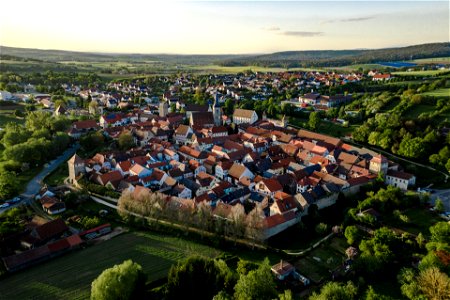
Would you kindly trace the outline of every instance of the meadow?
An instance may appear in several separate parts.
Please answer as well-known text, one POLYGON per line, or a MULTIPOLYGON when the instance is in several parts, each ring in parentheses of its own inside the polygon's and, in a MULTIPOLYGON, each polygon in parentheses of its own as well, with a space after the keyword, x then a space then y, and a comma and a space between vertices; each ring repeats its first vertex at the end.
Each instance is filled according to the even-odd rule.
POLYGON ((395 72, 391 73, 394 75, 409 76, 434 76, 439 75, 443 73, 449 72, 449 70, 424 70, 422 71, 403 71, 395 72))

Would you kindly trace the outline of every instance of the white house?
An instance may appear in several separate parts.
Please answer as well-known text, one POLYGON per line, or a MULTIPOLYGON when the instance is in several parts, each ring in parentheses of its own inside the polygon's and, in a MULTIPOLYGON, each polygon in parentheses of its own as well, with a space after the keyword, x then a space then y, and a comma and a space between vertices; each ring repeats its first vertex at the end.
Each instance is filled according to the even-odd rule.
POLYGON ((248 123, 251 124, 255 123, 258 119, 258 117, 257 113, 253 110, 239 109, 235 109, 234 113, 233 114, 233 122, 236 124, 248 123))
POLYGON ((415 185, 416 178, 414 175, 400 171, 388 170, 385 179, 385 183, 392 186, 397 187, 403 190, 407 190, 408 188, 409 187, 415 185))

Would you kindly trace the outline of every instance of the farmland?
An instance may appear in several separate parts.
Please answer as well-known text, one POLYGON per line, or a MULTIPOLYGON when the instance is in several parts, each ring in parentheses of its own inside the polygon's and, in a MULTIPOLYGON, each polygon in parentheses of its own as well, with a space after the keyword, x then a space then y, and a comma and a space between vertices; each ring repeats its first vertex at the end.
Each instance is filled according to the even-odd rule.
POLYGON ((129 258, 140 264, 148 275, 150 281, 165 277, 171 265, 190 255, 203 255, 209 257, 216 257, 222 252, 214 248, 198 244, 194 242, 179 238, 151 233, 127 233, 95 246, 68 254, 17 273, 0 281, 0 299, 88 299, 90 292, 90 283, 104 270, 129 258))
POLYGON ((395 75, 414 76, 434 76, 439 75, 443 73, 448 72, 448 70, 424 70, 422 71, 404 71, 394 72, 391 74, 395 75))
POLYGON ((432 91, 424 93, 424 95, 428 96, 441 97, 450 97, 450 88, 441 88, 443 89, 439 89, 432 91))

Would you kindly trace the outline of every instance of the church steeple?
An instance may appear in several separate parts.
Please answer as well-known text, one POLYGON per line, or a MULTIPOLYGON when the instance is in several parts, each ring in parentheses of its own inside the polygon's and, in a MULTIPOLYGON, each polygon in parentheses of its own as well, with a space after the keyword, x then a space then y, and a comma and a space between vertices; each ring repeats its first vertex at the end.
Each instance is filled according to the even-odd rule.
POLYGON ((219 102, 219 98, 218 93, 216 93, 214 98, 214 102, 212 106, 213 108, 213 112, 214 122, 215 126, 219 126, 222 125, 222 119, 221 108, 219 102))

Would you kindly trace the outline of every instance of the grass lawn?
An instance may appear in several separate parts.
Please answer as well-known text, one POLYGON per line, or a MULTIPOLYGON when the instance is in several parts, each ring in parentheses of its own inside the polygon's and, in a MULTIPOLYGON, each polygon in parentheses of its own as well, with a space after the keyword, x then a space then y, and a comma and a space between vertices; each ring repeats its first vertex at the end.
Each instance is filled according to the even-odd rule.
POLYGON ((423 95, 429 96, 440 97, 450 97, 450 88, 441 88, 443 89, 439 89, 432 91, 423 93, 423 95))
POLYGON ((392 215, 386 219, 384 223, 391 227, 398 228, 405 231, 415 235, 419 234, 421 232, 426 238, 430 237, 429 227, 442 220, 424 208, 412 208, 405 211, 402 213, 409 217, 410 223, 403 223, 394 219, 392 215))
POLYGON ((88 299, 90 294, 90 283, 105 269, 129 259, 141 264, 151 281, 165 277, 170 267, 179 260, 193 254, 211 257, 217 257, 221 251, 211 247, 202 245, 180 238, 150 233, 137 232, 124 234, 102 243, 83 250, 76 251, 35 266, 12 275, 0 281, 1 299, 88 299))
POLYGON ((433 76, 438 75, 442 73, 448 72, 448 70, 425 70, 423 71, 409 71, 411 72, 405 71, 394 72, 391 74, 395 75, 406 76, 433 76))
POLYGON ((25 121, 25 119, 23 118, 17 118, 14 114, 14 110, 0 110, 0 127, 2 127, 6 126, 6 124, 11 122, 23 124, 25 121))
POLYGON ((403 117, 412 119, 416 119, 420 114, 424 113, 428 113, 436 111, 435 106, 431 105, 423 104, 417 104, 419 105, 415 105, 408 109, 403 115, 403 117))
POLYGON ((330 271, 341 265, 343 261, 346 257, 345 250, 347 246, 346 242, 343 238, 335 237, 332 239, 324 243, 317 248, 308 253, 309 254, 298 259, 294 264, 299 272, 315 282, 319 282, 320 280, 329 278, 330 274, 330 271), (316 260, 317 258, 321 261, 316 260))
POLYGON ((68 167, 66 163, 63 163, 55 170, 44 179, 44 182, 52 186, 56 186, 64 183, 64 179, 68 177, 68 167))

